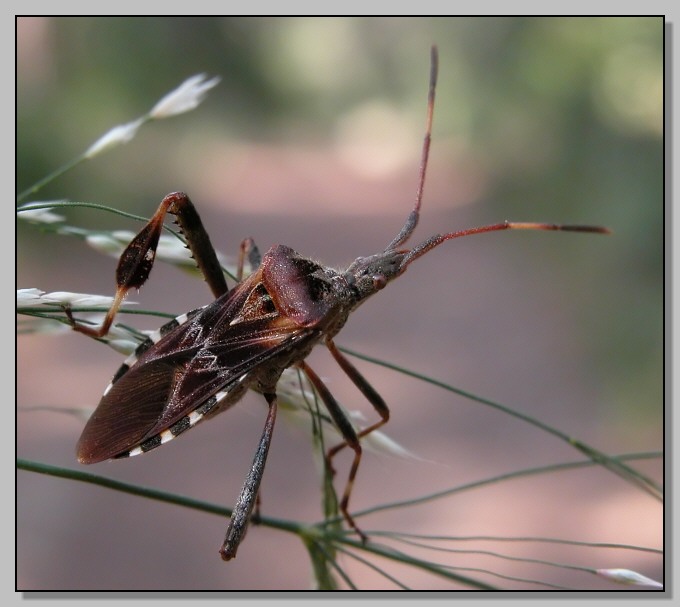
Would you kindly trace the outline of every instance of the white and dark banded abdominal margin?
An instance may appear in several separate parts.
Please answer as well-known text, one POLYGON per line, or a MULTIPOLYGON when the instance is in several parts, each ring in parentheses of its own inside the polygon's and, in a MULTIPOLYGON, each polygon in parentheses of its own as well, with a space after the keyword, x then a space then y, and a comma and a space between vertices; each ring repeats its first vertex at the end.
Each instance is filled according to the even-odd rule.
POLYGON ((205 402, 165 430, 146 440, 141 443, 136 447, 128 451, 116 455, 113 459, 121 459, 145 453, 159 446, 168 442, 190 428, 194 426, 211 412, 215 410, 223 399, 234 392, 238 387, 242 385, 247 376, 247 374, 228 385, 225 389, 208 398, 205 402))

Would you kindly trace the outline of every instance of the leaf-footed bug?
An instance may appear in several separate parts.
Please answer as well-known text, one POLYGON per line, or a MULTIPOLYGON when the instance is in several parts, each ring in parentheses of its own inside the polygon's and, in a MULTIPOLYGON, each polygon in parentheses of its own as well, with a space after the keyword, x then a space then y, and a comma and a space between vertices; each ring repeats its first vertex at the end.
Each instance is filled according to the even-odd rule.
POLYGON ((284 245, 273 246, 262 258, 249 238, 241 245, 236 286, 229 290, 215 252, 195 208, 186 194, 177 192, 166 195, 153 217, 129 244, 117 264, 115 298, 101 326, 95 329, 77 322, 67 308, 66 312, 74 330, 97 338, 106 335, 129 289, 142 287, 151 271, 166 212, 174 215, 195 260, 215 298, 212 303, 174 319, 145 341, 116 373, 80 437, 77 448, 78 461, 87 464, 144 453, 168 441, 203 420, 231 407, 250 388, 264 395, 269 407, 265 425, 252 465, 234 509, 220 554, 225 561, 235 557, 256 502, 277 413, 277 382, 285 369, 298 366, 311 381, 344 439, 326 453, 326 464, 332 472, 332 458, 346 446, 355 453, 339 505, 343 517, 364 542, 368 540, 349 513, 349 501, 362 454, 361 438, 386 424, 391 414, 384 400, 333 342, 354 309, 401 274, 414 261, 446 241, 463 236, 510 229, 545 230, 609 233, 604 227, 507 222, 435 235, 410 248, 404 247, 418 225, 430 145, 438 62, 437 48, 433 46, 424 141, 415 204, 399 232, 381 253, 357 258, 345 271, 324 267, 284 245), (305 361, 314 346, 321 342, 378 413, 380 419, 357 432, 328 388, 305 361), (246 257, 256 269, 246 277, 242 276, 246 257))

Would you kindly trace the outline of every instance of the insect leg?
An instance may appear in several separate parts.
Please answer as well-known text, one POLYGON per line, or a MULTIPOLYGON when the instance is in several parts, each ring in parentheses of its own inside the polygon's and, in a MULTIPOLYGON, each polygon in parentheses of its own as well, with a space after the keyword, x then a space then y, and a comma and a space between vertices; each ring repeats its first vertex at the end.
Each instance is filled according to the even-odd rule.
POLYGON ((186 238, 188 246, 197 265, 204 277, 215 298, 217 298, 226 293, 228 289, 224 275, 213 246, 195 207, 186 194, 179 192, 168 194, 164 199, 151 222, 160 212, 161 222, 164 213, 163 208, 176 217, 175 221, 186 238))
MULTIPOLYGON (((361 430, 357 435, 359 439, 369 434, 389 421, 390 413, 388 408, 384 400, 356 368, 339 350, 331 339, 326 339, 325 344, 342 369, 357 387, 364 395, 381 417, 381 419, 370 426, 361 430)), ((348 445, 347 440, 330 449, 327 455, 328 460, 332 458, 341 450, 348 445)))
POLYGON ((240 282, 243 278, 244 264, 247 257, 250 267, 250 271, 253 272, 259 268, 261 261, 261 254, 253 239, 249 237, 243 240, 240 246, 239 259, 237 269, 237 280, 240 282))
MULTIPOLYGON (((348 510, 348 503, 361 458, 362 450, 357 434, 348 418, 320 377, 303 361, 298 364, 307 376, 323 401, 334 422, 344 438, 343 446, 347 445, 354 450, 354 457, 342 497, 339 506, 340 511, 347 522, 358 534, 363 542, 367 542, 367 537, 358 527, 348 510)), ((335 475, 330 456, 326 455, 326 463, 331 473, 335 475)))
POLYGON ((238 547, 244 537, 252 511, 258 498, 260 484, 264 470, 267 455, 273 431, 277 408, 277 396, 273 393, 265 393, 264 395, 269 405, 269 409, 263 432, 253 462, 233 511, 223 544, 219 551, 223 560, 227 561, 235 558, 238 547))
POLYGON ((139 289, 147 280, 154 262, 156 250, 163 227, 163 222, 166 212, 176 216, 176 222, 185 236, 191 253, 216 299, 229 290, 215 252, 208 235, 194 206, 186 194, 176 192, 167 195, 162 201, 152 218, 132 240, 121 255, 116 270, 116 279, 117 287, 113 302, 100 328, 93 328, 79 324, 75 321, 69 308, 64 309, 74 330, 95 337, 101 337, 107 334, 115 317, 129 290, 133 288, 139 289))

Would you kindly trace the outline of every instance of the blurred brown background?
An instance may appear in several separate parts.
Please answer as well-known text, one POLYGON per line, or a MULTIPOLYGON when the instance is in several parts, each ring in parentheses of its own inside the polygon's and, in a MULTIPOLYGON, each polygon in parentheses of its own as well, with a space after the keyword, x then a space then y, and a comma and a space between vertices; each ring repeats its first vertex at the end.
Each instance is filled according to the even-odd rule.
MULTIPOLYGON (((47 187, 35 199, 66 199, 106 204, 148 217, 167 192, 184 189, 197 204, 215 244, 225 254, 235 253, 242 238, 252 235, 263 250, 278 242, 338 268, 385 247, 401 226, 414 199, 424 121, 431 43, 439 45, 440 68, 430 165, 417 241, 439 232, 510 220, 607 225, 614 235, 507 232, 449 242, 414 264, 404 276, 355 313, 336 342, 501 402, 612 454, 663 448, 663 20, 656 18, 22 18, 18 20, 17 191, 22 190, 86 149, 102 132, 145 113, 162 95, 196 72, 223 77, 195 112, 145 126, 131 143, 85 163, 47 187)), ((19 471, 17 479, 17 584, 20 589, 308 589, 313 584, 309 563, 299 539, 276 531, 252 528, 235 561, 225 566, 216 554, 227 524, 217 517, 69 481, 19 471)), ((409 498, 524 468, 581 459, 578 453, 542 431, 478 404, 374 365, 356 363, 392 407, 387 433, 422 460, 366 454, 355 485, 353 509, 409 498)), ((601 469, 590 468, 493 485, 414 508, 362 518, 364 528, 451 535, 537 536, 662 548, 662 507, 650 497, 601 469)), ((84 423, 66 414, 22 410, 45 405, 59 408, 94 406, 123 357, 80 334, 19 336, 17 446, 19 457, 77 469, 73 448, 84 423)), ((265 417, 263 400, 252 394, 231 411, 147 456, 86 468, 95 473, 227 505, 233 504, 251 461, 265 417)), ((112 294, 115 261, 74 240, 18 224, 17 287, 112 294)), ((320 518, 318 479, 306 433, 279 419, 262 487, 263 515, 313 522, 320 518)), ((527 543, 506 545, 470 541, 456 546, 594 567, 628 567, 661 580, 663 563, 657 555, 527 543)), ((177 314, 210 301, 207 286, 175 269, 158 263, 143 291, 130 297, 144 308, 177 314)), ((437 561, 576 587, 610 588, 584 574, 473 555, 434 555, 437 561)), ((321 347, 309 359, 341 401, 373 418, 373 411, 321 347)), ((139 224, 92 210, 69 211, 69 223, 94 228, 138 230, 139 224)), ((343 561, 359 588, 394 588, 389 581, 355 561, 343 561)), ((414 588, 451 588, 447 581, 377 562, 414 588)), ((662 464, 656 460, 637 466, 660 481, 662 464)), ((514 588, 536 587, 479 574, 488 583, 514 588)), ((150 329, 154 320, 125 320, 150 329)))

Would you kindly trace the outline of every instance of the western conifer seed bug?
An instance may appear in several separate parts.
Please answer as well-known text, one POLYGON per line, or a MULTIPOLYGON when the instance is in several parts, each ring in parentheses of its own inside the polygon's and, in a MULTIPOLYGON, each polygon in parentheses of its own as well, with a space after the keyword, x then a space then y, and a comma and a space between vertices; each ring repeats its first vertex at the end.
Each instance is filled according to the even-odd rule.
POLYGON ((224 560, 234 559, 256 502, 277 412, 277 383, 284 369, 297 366, 309 378, 344 439, 326 453, 326 464, 332 472, 332 458, 345 447, 355 452, 339 506, 345 520, 364 542, 368 540, 349 513, 350 496, 362 455, 361 439, 389 421, 390 412, 384 400, 333 342, 354 308, 406 271, 412 262, 448 240, 487 232, 516 229, 608 233, 605 227, 506 222, 435 235, 410 248, 404 247, 418 224, 430 144, 438 62, 437 48, 432 46, 426 125, 415 203, 402 228, 380 253, 358 258, 344 270, 331 269, 306 258, 285 245, 274 245, 262 258, 249 238, 241 245, 236 286, 229 290, 213 247, 196 210, 186 194, 177 192, 166 195, 153 217, 133 239, 119 259, 116 274, 117 287, 114 300, 99 329, 76 322, 69 308, 65 311, 74 330, 97 338, 106 335, 129 289, 142 287, 151 271, 166 212, 174 215, 190 250, 215 298, 214 302, 172 320, 142 343, 118 370, 85 427, 77 445, 78 461, 88 464, 145 453, 237 402, 249 388, 261 393, 268 403, 268 414, 254 460, 234 509, 220 553, 224 560), (327 387, 305 361, 316 344, 323 343, 345 373, 375 409, 380 419, 357 432, 327 387), (242 276, 246 257, 255 268, 249 276, 242 276))

